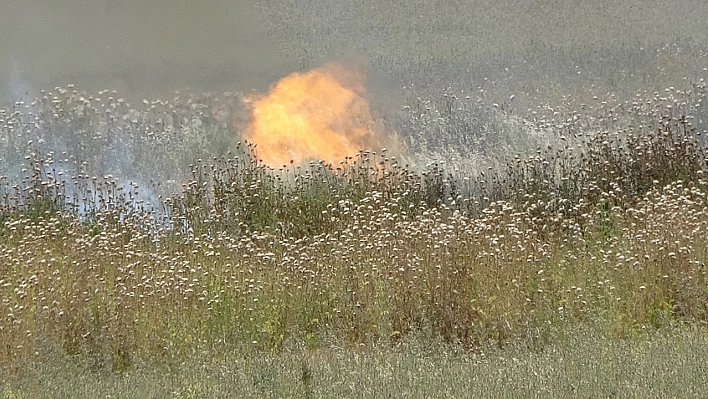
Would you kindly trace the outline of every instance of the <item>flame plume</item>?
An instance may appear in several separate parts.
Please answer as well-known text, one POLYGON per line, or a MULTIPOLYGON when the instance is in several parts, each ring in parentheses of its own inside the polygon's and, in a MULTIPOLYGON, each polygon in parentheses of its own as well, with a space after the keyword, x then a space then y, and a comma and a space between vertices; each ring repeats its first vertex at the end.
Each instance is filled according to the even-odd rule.
POLYGON ((248 126, 244 133, 244 138, 257 145, 258 157, 270 166, 279 167, 292 162, 299 163, 309 160, 322 160, 328 163, 333 163, 354 155, 361 149, 375 149, 385 142, 384 137, 371 131, 373 124, 369 104, 366 98, 364 73, 335 64, 329 64, 304 73, 292 73, 274 84, 265 95, 255 94, 241 98, 249 113, 248 126))

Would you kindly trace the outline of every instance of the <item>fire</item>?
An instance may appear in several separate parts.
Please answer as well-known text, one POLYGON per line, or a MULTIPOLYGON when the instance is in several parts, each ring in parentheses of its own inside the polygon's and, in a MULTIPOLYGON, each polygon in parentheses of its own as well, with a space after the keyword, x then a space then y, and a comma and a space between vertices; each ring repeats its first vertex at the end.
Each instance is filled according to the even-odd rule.
POLYGON ((241 98, 249 113, 249 121, 243 137, 255 144, 258 156, 264 163, 276 167, 311 160, 322 160, 328 163, 333 163, 354 155, 361 149, 375 149, 385 143, 384 137, 372 131, 373 123, 366 95, 364 74, 332 63, 305 73, 292 73, 274 84, 265 95, 256 94, 241 98))

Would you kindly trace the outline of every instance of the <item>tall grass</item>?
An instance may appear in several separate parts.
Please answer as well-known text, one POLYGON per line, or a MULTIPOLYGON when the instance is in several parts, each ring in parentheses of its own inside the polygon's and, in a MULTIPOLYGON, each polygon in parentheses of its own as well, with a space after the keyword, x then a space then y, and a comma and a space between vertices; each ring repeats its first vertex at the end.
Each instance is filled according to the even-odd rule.
MULTIPOLYGON (((163 140, 190 145, 215 132, 225 136, 230 130, 205 108, 164 103, 165 111, 139 111, 127 106, 119 118, 99 116, 85 95, 67 91, 54 99, 14 113, 3 124, 5 145, 28 146, 28 159, 17 179, 5 178, 0 216, 0 366, 6 375, 20 372, 27 360, 62 352, 90 370, 126 372, 139 363, 176 364, 197 351, 251 346, 256 351, 279 352, 296 344, 315 350, 333 343, 395 345, 419 333, 472 351, 491 343, 501 348, 523 338, 542 346, 552 343, 552 328, 590 324, 603 325, 613 337, 634 337, 643 331, 708 320, 706 213, 705 147, 687 117, 664 115, 630 127, 553 139, 560 144, 510 158, 500 166, 464 176, 437 163, 425 168, 409 165, 385 151, 362 151, 334 166, 320 162, 271 168, 258 161, 256 147, 234 140, 221 155, 199 158, 185 168, 181 187, 140 197, 145 187, 106 175, 91 175, 91 164, 117 148, 132 148, 125 153, 141 166, 175 153, 163 140), (143 147, 115 143, 123 140, 146 140, 143 147), (172 127, 160 128, 163 115, 171 115, 172 127), (62 137, 86 133, 92 136, 75 140, 62 137), (152 149, 152 158, 137 156, 147 148, 152 149), (69 151, 87 155, 85 163, 69 151)), ((612 116, 630 119, 638 114, 631 109, 612 116)))

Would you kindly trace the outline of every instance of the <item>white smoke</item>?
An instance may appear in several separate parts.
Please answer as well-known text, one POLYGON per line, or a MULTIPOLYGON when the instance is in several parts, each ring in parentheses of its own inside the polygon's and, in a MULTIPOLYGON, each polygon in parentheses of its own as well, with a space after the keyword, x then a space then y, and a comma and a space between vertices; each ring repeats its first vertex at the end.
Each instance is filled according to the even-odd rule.
POLYGON ((9 64, 7 86, 6 85, 4 94, 8 103, 13 103, 19 101, 26 101, 30 99, 34 92, 34 91, 25 74, 18 59, 15 55, 10 55, 8 59, 9 64))

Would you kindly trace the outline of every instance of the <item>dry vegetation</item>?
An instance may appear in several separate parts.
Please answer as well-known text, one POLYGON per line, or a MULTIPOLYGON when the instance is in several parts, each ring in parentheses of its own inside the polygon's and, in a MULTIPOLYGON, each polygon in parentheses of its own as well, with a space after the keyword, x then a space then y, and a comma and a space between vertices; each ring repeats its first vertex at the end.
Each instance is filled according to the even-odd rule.
POLYGON ((332 343, 396 345, 418 334, 472 351, 492 344, 501 348, 521 338, 540 348, 553 343, 551 331, 559 326, 602 325, 616 338, 632 338, 643 331, 686 324, 703 325, 708 317, 706 268, 708 216, 706 212, 705 148, 690 119, 673 113, 673 103, 691 108, 706 96, 702 82, 674 97, 639 100, 610 115, 615 119, 643 121, 626 129, 558 138, 559 147, 543 147, 528 155, 511 157, 507 166, 464 177, 453 175, 437 164, 421 170, 402 164, 384 151, 365 151, 334 166, 316 162, 276 169, 262 165, 249 143, 233 143, 231 152, 188 165, 189 180, 169 198, 161 190, 142 197, 137 183, 126 184, 110 176, 91 176, 89 163, 69 156, 63 160, 44 148, 58 148, 85 155, 93 164, 119 150, 137 166, 174 159, 172 148, 188 145, 199 151, 196 138, 234 134, 209 110, 208 99, 175 100, 136 109, 110 97, 105 103, 76 91, 60 89, 31 104, 3 112, 2 138, 8 154, 21 143, 30 147, 20 181, 5 179, 0 218, 1 366, 5 375, 16 375, 29 360, 55 353, 68 355, 90 370, 129 371, 134 364, 168 364, 201 350, 233 349, 245 345, 276 354, 290 347, 325 348, 332 343))
MULTIPOLYGON (((406 138, 410 153, 403 156, 384 150, 362 151, 336 165, 320 162, 271 168, 258 161, 257 147, 239 140, 230 120, 236 96, 178 95, 170 100, 131 105, 110 90, 93 95, 68 87, 42 93, 39 99, 0 111, 0 385, 6 397, 94 396, 110 390, 137 397, 243 396, 248 397, 376 397, 383 385, 392 396, 431 397, 477 392, 504 397, 700 396, 705 390, 706 323, 708 319, 708 179, 707 156, 708 113, 704 39, 669 38, 673 44, 663 45, 663 34, 680 24, 680 15, 667 14, 649 37, 630 36, 647 46, 603 40, 588 48, 589 26, 555 46, 547 45, 557 31, 519 48, 500 37, 481 50, 473 32, 494 28, 482 20, 462 26, 471 11, 446 12, 447 26, 428 18, 413 24, 395 25, 398 8, 331 27, 331 18, 380 10, 357 1, 361 9, 333 11, 313 1, 262 9, 273 20, 303 23, 272 30, 290 41, 284 53, 310 67, 344 47, 369 54, 373 68, 394 76, 403 89, 401 110, 384 121, 406 138), (464 33, 457 44, 424 33, 448 29, 464 33)), ((430 14, 425 2, 410 2, 409 17, 430 14)))

